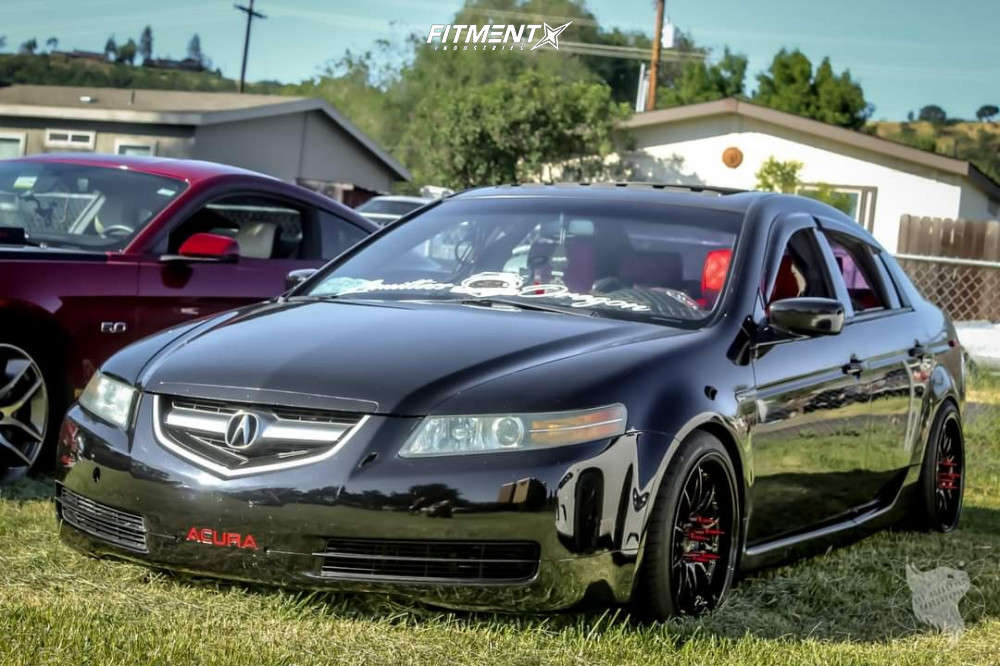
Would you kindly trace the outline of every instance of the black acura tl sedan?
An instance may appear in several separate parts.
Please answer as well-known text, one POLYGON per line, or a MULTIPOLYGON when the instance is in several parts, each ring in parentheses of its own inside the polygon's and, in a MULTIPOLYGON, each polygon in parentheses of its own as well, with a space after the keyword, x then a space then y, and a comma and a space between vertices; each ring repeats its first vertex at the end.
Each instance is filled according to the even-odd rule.
POLYGON ((585 599, 609 603, 631 602, 653 618, 707 611, 721 602, 736 574, 905 521, 920 528, 950 531, 961 513, 965 463, 960 409, 966 392, 961 349, 950 321, 920 295, 889 254, 852 220, 822 203, 794 196, 638 186, 555 185, 478 188, 438 202, 373 235, 279 298, 172 328, 127 347, 105 362, 61 427, 57 506, 63 538, 81 550, 201 575, 308 588, 389 592, 452 608, 520 610, 562 609, 585 599))

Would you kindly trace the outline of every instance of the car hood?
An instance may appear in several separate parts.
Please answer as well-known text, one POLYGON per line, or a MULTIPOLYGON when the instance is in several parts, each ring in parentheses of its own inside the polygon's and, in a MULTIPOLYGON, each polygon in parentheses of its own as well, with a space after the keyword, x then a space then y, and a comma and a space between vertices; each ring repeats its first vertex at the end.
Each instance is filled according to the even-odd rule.
POLYGON ((266 303, 224 314, 167 343, 140 372, 138 382, 146 391, 199 397, 395 415, 424 415, 432 412, 434 406, 474 386, 533 367, 602 348, 681 334, 686 331, 655 325, 602 318, 453 304, 302 301, 281 303, 266 303))

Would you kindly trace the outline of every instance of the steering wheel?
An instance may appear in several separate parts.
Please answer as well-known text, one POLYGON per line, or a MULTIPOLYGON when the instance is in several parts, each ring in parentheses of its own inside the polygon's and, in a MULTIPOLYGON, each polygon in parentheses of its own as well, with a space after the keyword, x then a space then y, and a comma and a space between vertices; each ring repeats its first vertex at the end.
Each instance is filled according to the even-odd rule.
POLYGON ((114 236, 116 235, 125 236, 131 235, 134 231, 134 229, 125 225, 117 224, 103 228, 103 229, 100 235, 103 237, 114 236))

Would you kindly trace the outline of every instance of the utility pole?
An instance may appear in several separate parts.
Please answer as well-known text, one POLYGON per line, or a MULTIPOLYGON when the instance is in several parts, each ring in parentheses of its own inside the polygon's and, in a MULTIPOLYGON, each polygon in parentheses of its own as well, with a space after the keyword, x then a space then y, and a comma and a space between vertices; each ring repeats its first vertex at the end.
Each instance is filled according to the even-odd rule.
POLYGON ((661 42, 663 26, 663 20, 665 8, 665 0, 656 0, 656 11, 655 26, 649 74, 649 83, 645 109, 647 111, 651 111, 655 109, 655 100, 656 86, 661 50, 661 42))
POLYGON ((258 18, 263 20, 267 17, 261 13, 254 10, 254 0, 249 0, 249 7, 241 5, 235 4, 234 7, 247 15, 245 36, 241 69, 238 90, 239 94, 244 91, 245 81, 245 77, 252 20, 258 18))

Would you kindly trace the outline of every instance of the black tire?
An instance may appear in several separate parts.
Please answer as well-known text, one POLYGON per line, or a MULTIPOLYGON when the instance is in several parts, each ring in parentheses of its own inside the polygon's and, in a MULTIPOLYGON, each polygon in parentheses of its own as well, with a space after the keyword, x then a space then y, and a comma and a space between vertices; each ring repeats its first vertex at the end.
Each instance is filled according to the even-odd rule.
POLYGON ((56 443, 59 427, 68 402, 63 370, 53 347, 44 337, 25 334, 7 334, 0 336, 0 436, 4 437, 8 445, 0 444, 0 484, 12 481, 29 472, 47 472, 54 468, 56 443), (37 368, 42 384, 40 391, 44 391, 46 412, 43 417, 34 420, 32 409, 22 409, 19 414, 13 415, 18 422, 35 421, 31 424, 41 435, 41 446, 31 446, 31 437, 22 426, 13 425, 5 408, 18 402, 17 391, 24 392, 32 385, 32 376, 37 368), (16 360, 17 355, 22 353, 33 367, 28 367, 23 380, 9 393, 3 392, 15 375, 20 365, 8 365, 11 359, 16 360), (27 453, 30 463, 13 451, 8 444, 13 444, 23 453, 27 453))
POLYGON ((667 469, 656 498, 648 528, 642 562, 637 582, 635 603, 639 612, 649 619, 662 620, 679 615, 697 615, 714 609, 723 599, 732 581, 737 559, 739 540, 738 530, 740 515, 736 474, 731 460, 723 444, 709 433, 697 431, 683 442, 667 469))
POLYGON ((955 529, 960 519, 963 505, 966 459, 960 414, 954 403, 947 401, 940 408, 932 424, 925 449, 918 491, 916 526, 920 529, 946 533, 955 529))

